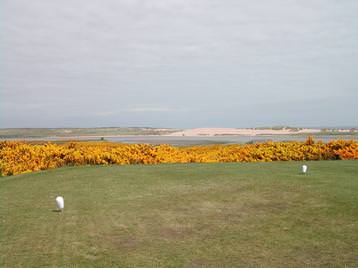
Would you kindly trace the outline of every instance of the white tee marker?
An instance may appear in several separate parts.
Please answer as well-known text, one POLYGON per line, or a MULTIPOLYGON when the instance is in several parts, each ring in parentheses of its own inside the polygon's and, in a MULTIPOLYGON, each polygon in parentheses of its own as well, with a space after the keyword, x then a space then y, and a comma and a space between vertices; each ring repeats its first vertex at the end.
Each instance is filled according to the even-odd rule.
POLYGON ((306 173, 308 168, 307 165, 303 165, 302 168, 302 173, 305 174, 306 173))
POLYGON ((56 199, 56 203, 58 210, 62 211, 64 208, 64 198, 61 196, 57 196, 56 199))

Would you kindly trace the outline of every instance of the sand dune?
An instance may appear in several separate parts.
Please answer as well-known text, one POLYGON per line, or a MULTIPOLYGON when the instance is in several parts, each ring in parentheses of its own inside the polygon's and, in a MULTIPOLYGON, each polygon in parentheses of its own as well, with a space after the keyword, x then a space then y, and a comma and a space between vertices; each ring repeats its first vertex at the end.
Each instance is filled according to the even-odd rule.
POLYGON ((310 129, 306 128, 298 130, 290 129, 282 129, 278 130, 270 129, 248 129, 226 128, 197 128, 193 129, 189 129, 172 133, 167 136, 189 136, 193 137, 198 136, 207 136, 230 135, 243 135, 247 136, 266 135, 279 135, 300 134, 306 134, 313 133, 311 134, 317 133, 322 131, 319 129, 310 129))

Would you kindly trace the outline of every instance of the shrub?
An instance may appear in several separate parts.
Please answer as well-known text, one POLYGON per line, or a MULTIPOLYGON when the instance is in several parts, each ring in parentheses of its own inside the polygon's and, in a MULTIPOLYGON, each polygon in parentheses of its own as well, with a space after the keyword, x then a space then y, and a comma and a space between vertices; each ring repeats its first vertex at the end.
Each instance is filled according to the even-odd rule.
POLYGON ((41 144, 32 144, 23 142, 11 141, 0 142, 0 173, 3 175, 10 175, 54 168, 69 165, 78 165, 141 164, 178 163, 190 163, 195 162, 199 163, 222 162, 260 162, 279 161, 322 160, 349 159, 358 159, 358 142, 339 140, 326 143, 320 142, 315 142, 312 137, 309 137, 306 142, 270 142, 240 145, 216 145, 181 147, 175 147, 168 145, 163 145, 155 146, 144 144, 123 144, 107 142, 71 142, 60 145, 51 143, 41 144))

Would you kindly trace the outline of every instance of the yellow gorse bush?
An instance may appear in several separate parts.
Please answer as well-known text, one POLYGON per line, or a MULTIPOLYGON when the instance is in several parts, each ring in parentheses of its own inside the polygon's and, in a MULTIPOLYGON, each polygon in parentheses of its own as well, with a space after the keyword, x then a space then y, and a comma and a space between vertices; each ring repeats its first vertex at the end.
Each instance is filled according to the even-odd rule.
POLYGON ((71 142, 60 145, 51 143, 41 144, 32 144, 23 142, 11 141, 0 142, 0 171, 3 176, 49 169, 69 165, 98 165, 121 164, 147 164, 170 163, 184 163, 239 162, 258 162, 302 160, 323 160, 346 159, 358 159, 358 142, 339 140, 326 143, 320 142, 314 142, 311 138, 304 142, 269 142, 253 144, 237 145, 216 145, 181 147, 175 147, 168 145, 160 145, 156 146, 144 144, 121 144, 105 142, 71 142))

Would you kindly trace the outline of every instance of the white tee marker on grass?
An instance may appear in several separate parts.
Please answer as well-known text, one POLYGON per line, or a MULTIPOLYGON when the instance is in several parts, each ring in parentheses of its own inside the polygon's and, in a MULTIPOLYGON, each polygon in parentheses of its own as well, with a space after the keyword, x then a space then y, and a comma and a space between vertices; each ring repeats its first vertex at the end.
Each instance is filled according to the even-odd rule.
POLYGON ((57 196, 56 199, 56 203, 58 210, 62 211, 64 208, 64 198, 61 196, 57 196))
POLYGON ((303 165, 302 168, 302 173, 305 174, 306 173, 308 168, 307 165, 303 165))

